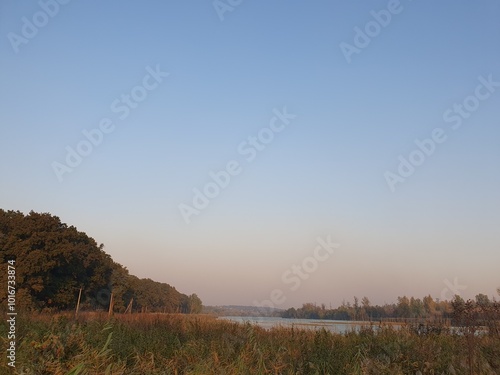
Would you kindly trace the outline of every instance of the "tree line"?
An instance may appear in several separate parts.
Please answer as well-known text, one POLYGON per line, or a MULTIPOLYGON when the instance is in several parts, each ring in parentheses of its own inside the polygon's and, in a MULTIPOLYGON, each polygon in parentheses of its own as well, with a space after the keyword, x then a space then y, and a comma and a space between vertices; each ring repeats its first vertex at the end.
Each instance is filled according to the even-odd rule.
MULTIPOLYGON (((76 228, 61 222, 59 217, 46 213, 37 213, 32 211, 26 215, 18 211, 0 209, 0 260, 3 269, 9 260, 16 260, 16 309, 43 311, 52 311, 74 309, 81 289, 81 309, 94 310, 108 310, 112 295, 114 304, 113 311, 118 312, 133 311, 166 312, 197 313, 201 312, 202 302, 196 294, 188 295, 182 294, 169 284, 154 281, 148 278, 142 279, 130 274, 127 268, 113 261, 110 255, 104 252, 104 246, 76 228)), ((0 288, 0 305, 6 307, 7 287, 0 288)), ((7 285, 7 270, 0 273, 0 285, 7 285)))
MULTIPOLYGON (((335 308, 328 308, 323 304, 306 303, 300 308, 289 308, 281 313, 282 318, 345 320, 358 320, 365 321, 389 319, 417 319, 434 320, 449 319, 458 320, 463 316, 464 312, 480 320, 485 317, 494 316, 500 320, 500 303, 493 298, 491 301, 487 295, 479 294, 472 300, 465 301, 457 294, 451 301, 434 299, 429 295, 421 299, 405 296, 397 298, 397 303, 393 303, 381 305, 372 305, 369 299, 365 296, 360 300, 355 296, 353 302, 343 301, 341 305, 335 308)), ((497 292, 500 294, 500 287, 497 292)))

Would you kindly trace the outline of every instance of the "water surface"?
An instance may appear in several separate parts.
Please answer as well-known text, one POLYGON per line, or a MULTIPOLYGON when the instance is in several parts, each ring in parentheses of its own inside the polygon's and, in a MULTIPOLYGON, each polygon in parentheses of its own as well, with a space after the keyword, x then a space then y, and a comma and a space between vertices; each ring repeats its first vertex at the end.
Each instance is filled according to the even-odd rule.
POLYGON ((370 327, 371 323, 375 329, 380 325, 376 322, 370 323, 371 322, 351 321, 329 320, 307 319, 291 319, 275 317, 230 317, 220 317, 218 318, 240 323, 249 323, 257 325, 266 329, 269 329, 273 327, 281 327, 318 330, 323 328, 334 333, 345 333, 351 331, 358 331, 363 327, 370 327))

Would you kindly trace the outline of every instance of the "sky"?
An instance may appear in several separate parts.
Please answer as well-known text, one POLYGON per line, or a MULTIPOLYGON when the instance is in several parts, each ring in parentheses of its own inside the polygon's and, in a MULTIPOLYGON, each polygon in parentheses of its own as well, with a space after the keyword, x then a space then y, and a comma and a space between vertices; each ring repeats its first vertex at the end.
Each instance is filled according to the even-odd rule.
POLYGON ((500 3, 496 1, 326 1, 147 1, 143 2, 43 0, 0 2, 0 208, 11 210, 49 212, 104 244, 106 252, 135 275, 169 283, 185 294, 197 293, 205 305, 269 305, 286 308, 308 302, 336 305, 365 295, 374 303, 394 302, 401 295, 450 299, 455 293, 470 299, 480 292, 492 296, 500 285, 500 172, 500 62, 500 3))

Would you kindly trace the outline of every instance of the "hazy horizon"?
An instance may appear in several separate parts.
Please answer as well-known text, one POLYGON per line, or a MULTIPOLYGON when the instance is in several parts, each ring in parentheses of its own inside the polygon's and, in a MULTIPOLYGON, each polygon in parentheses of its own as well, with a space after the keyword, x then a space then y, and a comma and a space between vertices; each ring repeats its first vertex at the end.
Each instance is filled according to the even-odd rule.
POLYGON ((0 5, 0 159, 0 207, 9 210, 49 212, 105 245, 104 250, 133 274, 171 284, 182 293, 196 293, 206 305, 251 305, 270 298, 274 290, 282 291, 277 308, 297 307, 307 302, 337 306, 344 300, 367 296, 373 304, 396 302, 397 296, 451 298, 456 292, 469 299, 481 292, 493 296, 499 286, 500 162, 500 48, 500 3, 490 0, 479 3, 390 1, 334 3, 242 2, 210 1, 195 5, 182 2, 108 3, 44 0, 30 3, 5 2, 0 5), (318 249, 318 238, 336 243, 339 247, 318 249), (295 265, 311 269, 299 283, 295 265))

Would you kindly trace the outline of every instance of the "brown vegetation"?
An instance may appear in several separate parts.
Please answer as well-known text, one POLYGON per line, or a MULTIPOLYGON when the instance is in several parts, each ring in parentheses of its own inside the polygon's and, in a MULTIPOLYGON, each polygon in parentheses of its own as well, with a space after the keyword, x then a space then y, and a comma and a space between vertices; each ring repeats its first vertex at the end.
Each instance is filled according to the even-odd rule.
MULTIPOLYGON (((498 374, 500 370, 500 338, 496 332, 474 336, 472 355, 469 337, 459 332, 444 330, 437 332, 417 332, 408 326, 397 330, 387 326, 377 330, 366 327, 357 333, 335 334, 322 330, 303 330, 283 328, 264 329, 248 324, 244 325, 216 319, 210 316, 170 314, 142 314, 116 315, 108 320, 107 314, 84 313, 76 321, 72 314, 19 316, 18 373, 42 375, 85 374, 205 374, 417 374, 419 370, 423 374, 498 374)), ((0 337, 5 337, 7 326, 3 321, 0 325, 0 337)), ((7 373, 7 368, 4 364, 0 372, 7 373)))

